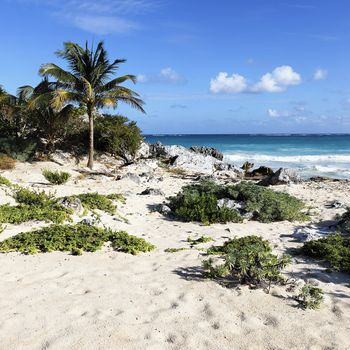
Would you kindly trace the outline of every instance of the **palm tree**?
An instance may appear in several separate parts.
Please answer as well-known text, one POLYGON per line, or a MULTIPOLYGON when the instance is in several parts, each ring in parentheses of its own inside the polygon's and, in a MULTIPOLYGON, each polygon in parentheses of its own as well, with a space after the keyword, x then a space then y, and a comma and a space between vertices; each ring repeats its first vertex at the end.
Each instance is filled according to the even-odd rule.
POLYGON ((56 91, 56 83, 51 83, 45 77, 36 87, 33 87, 28 85, 20 87, 17 91, 17 98, 20 103, 27 106, 31 104, 31 101, 36 99, 35 108, 31 106, 31 110, 30 116, 32 124, 35 125, 36 133, 42 138, 41 140, 49 151, 53 149, 56 142, 59 141, 59 136, 62 136, 62 132, 72 114, 74 107, 72 104, 67 104, 59 110, 53 109, 49 100, 41 99, 37 99, 38 97, 43 95, 50 96, 56 91))
POLYGON ((84 49, 76 43, 66 42, 63 49, 56 52, 57 56, 67 61, 69 69, 65 70, 55 64, 51 63, 42 65, 38 73, 44 76, 50 76, 57 80, 55 92, 47 94, 42 94, 33 99, 31 102, 33 106, 48 98, 49 95, 52 107, 59 110, 68 103, 77 103, 86 108, 87 113, 89 120, 89 154, 87 167, 93 169, 94 143, 94 117, 99 108, 109 107, 116 108, 119 101, 127 103, 133 107, 144 113, 143 105, 144 103, 136 92, 120 85, 127 81, 136 82, 136 77, 132 75, 126 75, 109 80, 115 74, 120 64, 127 60, 121 59, 117 59, 111 62, 108 58, 103 42, 99 42, 95 50, 93 48, 89 49, 87 41, 84 49))

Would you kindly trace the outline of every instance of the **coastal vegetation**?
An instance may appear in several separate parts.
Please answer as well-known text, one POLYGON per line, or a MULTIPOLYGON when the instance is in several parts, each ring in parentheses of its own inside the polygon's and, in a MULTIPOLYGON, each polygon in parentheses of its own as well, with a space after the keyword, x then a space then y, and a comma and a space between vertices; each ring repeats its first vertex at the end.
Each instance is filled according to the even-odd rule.
POLYGON ((281 273, 281 270, 291 263, 291 258, 287 255, 278 256, 272 253, 272 249, 268 241, 264 240, 260 237, 252 235, 240 238, 235 238, 227 241, 221 246, 214 246, 208 250, 208 254, 219 254, 224 261, 223 263, 218 263, 212 258, 203 261, 203 267, 207 276, 216 279, 223 280, 228 283, 233 282, 237 282, 241 284, 247 284, 256 287, 261 287, 269 289, 272 283, 280 283, 284 282, 284 278, 281 273))
MULTIPOLYGON (((122 116, 114 116, 101 114, 99 110, 106 107, 116 108, 120 102, 128 104, 144 113, 143 102, 136 92, 122 85, 129 81, 135 83, 136 79, 134 75, 115 76, 120 64, 125 63, 124 59, 110 60, 102 42, 98 43, 96 47, 89 48, 87 41, 84 48, 73 42, 66 42, 62 50, 56 52, 57 56, 65 61, 68 65, 67 71, 53 63, 42 65, 39 72, 44 78, 38 85, 34 87, 27 85, 20 87, 16 96, 7 93, 4 88, 0 87, 0 153, 22 161, 34 158, 41 152, 50 153, 59 147, 71 151, 83 153, 89 150, 88 166, 92 169, 95 146, 97 151, 108 152, 115 156, 126 158, 130 161, 130 156, 134 155, 142 139, 140 130, 135 123, 122 116)), ((8 167, 15 163, 5 160, 0 162, 2 167, 8 167)))
POLYGON ((323 302, 324 298, 324 294, 322 289, 313 285, 309 283, 306 283, 301 289, 300 293, 297 297, 296 299, 302 309, 316 309, 320 308, 322 302, 323 302))
POLYGON ((308 218, 304 211, 305 206, 302 201, 286 193, 276 192, 270 189, 259 186, 249 182, 242 182, 236 185, 219 185, 212 182, 201 182, 201 183, 186 186, 175 196, 169 198, 169 206, 176 215, 185 221, 198 221, 206 224, 232 222, 242 222, 244 218, 255 220, 266 223, 285 220, 292 221, 302 221, 308 218))
POLYGON ((45 169, 42 173, 46 180, 50 182, 52 184, 59 185, 63 184, 67 182, 71 176, 69 173, 60 171, 52 171, 45 169))
POLYGON ((341 271, 350 273, 350 237, 347 235, 336 234, 332 234, 327 237, 316 240, 312 240, 304 243, 301 249, 301 253, 306 256, 312 257, 320 260, 326 263, 332 268, 337 271, 341 271))
POLYGON ((92 226, 80 224, 75 225, 54 225, 28 232, 24 232, 0 242, 0 252, 10 252, 14 251, 26 254, 33 254, 41 252, 62 251, 70 251, 74 255, 81 255, 82 251, 90 252, 94 252, 100 249, 108 241, 115 250, 135 255, 141 252, 149 252, 155 248, 152 244, 141 238, 131 235, 124 231, 113 231, 109 229, 99 228, 92 226))
POLYGON ((16 165, 16 161, 12 158, 6 155, 0 155, 0 170, 10 170, 14 169, 15 165, 16 165))
POLYGON ((58 198, 51 194, 44 191, 33 191, 16 185, 11 194, 19 205, 12 206, 8 204, 0 205, 0 223, 10 223, 17 224, 28 221, 35 220, 48 222, 61 223, 72 220, 71 216, 74 212, 70 205, 66 206, 62 203, 72 202, 76 199, 78 199, 85 211, 93 211, 97 209, 105 212, 111 215, 115 215, 117 207, 113 202, 118 201, 125 202, 125 198, 119 194, 102 195, 94 192, 81 194, 58 198))

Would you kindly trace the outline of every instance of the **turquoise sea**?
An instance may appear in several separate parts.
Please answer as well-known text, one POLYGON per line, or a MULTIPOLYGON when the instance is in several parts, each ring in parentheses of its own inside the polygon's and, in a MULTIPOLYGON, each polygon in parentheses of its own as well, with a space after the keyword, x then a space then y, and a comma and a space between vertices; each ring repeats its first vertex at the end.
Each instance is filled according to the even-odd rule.
POLYGON ((151 143, 160 142, 167 145, 178 144, 186 147, 195 146, 208 146, 216 148, 224 153, 225 160, 238 166, 241 166, 246 161, 254 162, 255 166, 265 165, 273 168, 286 167, 297 169, 303 178, 307 178, 311 176, 326 176, 346 179, 350 179, 350 134, 274 134, 263 135, 261 134, 241 134, 237 135, 144 135, 146 140, 151 143))

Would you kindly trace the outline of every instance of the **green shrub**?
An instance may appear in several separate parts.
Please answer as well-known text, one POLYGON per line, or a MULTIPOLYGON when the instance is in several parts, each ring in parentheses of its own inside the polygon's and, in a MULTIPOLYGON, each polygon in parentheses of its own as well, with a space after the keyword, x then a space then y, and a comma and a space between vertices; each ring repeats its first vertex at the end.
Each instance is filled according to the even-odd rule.
POLYGON ((187 242, 191 245, 195 245, 203 243, 205 243, 215 240, 212 237, 208 236, 202 236, 197 239, 193 239, 190 237, 187 238, 187 242))
POLYGON ((220 199, 234 200, 243 204, 241 211, 244 214, 251 214, 252 219, 262 222, 270 222, 287 220, 291 221, 298 220, 305 220, 308 216, 302 211, 305 207, 302 201, 286 193, 282 193, 247 182, 242 182, 237 185, 228 186, 218 185, 212 182, 202 182, 197 184, 186 186, 175 196, 169 198, 169 206, 179 217, 186 221, 198 221, 203 223, 228 222, 242 222, 242 217, 237 210, 228 208, 224 206, 220 208, 216 202, 220 199))
POLYGON ((96 192, 92 193, 87 193, 70 196, 70 198, 79 198, 82 204, 85 209, 91 211, 97 209, 104 211, 112 215, 116 213, 116 205, 113 204, 113 201, 118 200, 125 202, 125 198, 121 195, 117 194, 107 195, 102 195, 96 192))
POLYGON ((204 261, 203 266, 208 276, 214 278, 227 278, 235 280, 242 284, 248 284, 258 287, 263 286, 269 286, 273 283, 279 283, 285 281, 280 271, 291 262, 291 258, 287 254, 280 257, 273 254, 269 242, 257 236, 246 236, 248 237, 236 238, 226 242, 220 247, 214 247, 207 252, 212 253, 220 253, 224 259, 224 263, 215 266, 212 258, 204 261))
POLYGON ((70 174, 66 172, 54 171, 47 170, 43 170, 42 175, 52 184, 59 185, 63 184, 67 182, 71 176, 70 174))
POLYGON ((21 233, 17 235, 0 242, 0 252, 7 252, 16 251, 27 254, 32 254, 40 252, 63 251, 69 251, 76 255, 80 255, 84 251, 93 252, 101 249, 104 243, 110 241, 114 249, 135 255, 140 252, 149 252, 155 247, 141 238, 129 235, 125 231, 118 232, 114 232, 110 230, 87 225, 78 224, 76 225, 54 225, 29 232, 21 233))
POLYGON ((38 143, 36 139, 28 138, 19 138, 10 136, 12 137, 0 138, 0 153, 6 154, 10 157, 19 161, 27 161, 32 160, 38 147, 38 143))
POLYGON ((96 119, 95 130, 96 150, 110 153, 113 155, 118 156, 129 161, 129 155, 134 156, 136 152, 139 148, 142 140, 141 130, 137 127, 136 122, 131 122, 125 117, 118 115, 112 116, 107 114, 102 117, 96 119))
POLYGON ((11 181, 0 175, 0 185, 3 185, 7 187, 11 187, 14 185, 11 182, 11 181))
POLYGON ((308 283, 303 286, 299 295, 298 294, 297 300, 300 306, 304 309, 316 309, 320 308, 320 306, 324 298, 323 295, 324 294, 322 289, 314 286, 308 283))
POLYGON ((109 232, 108 240, 111 241, 112 247, 117 250, 134 255, 138 254, 140 252, 148 252, 153 250, 156 247, 142 238, 139 238, 135 236, 131 235, 124 231, 118 232, 109 232))
POLYGON ((70 220, 70 215, 73 213, 68 209, 56 207, 43 207, 24 204, 21 204, 17 206, 11 206, 6 204, 4 205, 0 205, 0 223, 7 223, 18 224, 29 221, 34 220, 58 223, 62 223, 66 220, 70 220))
POLYGON ((350 208, 347 208, 347 210, 344 214, 340 216, 339 221, 337 225, 337 229, 341 232, 345 233, 350 234, 350 208))
POLYGON ((0 170, 10 170, 14 169, 14 168, 16 164, 16 160, 11 157, 10 157, 6 155, 0 155, 0 170))
POLYGON ((15 190, 13 197, 18 203, 23 204, 43 207, 46 206, 53 205, 56 201, 53 195, 49 194, 46 194, 45 191, 33 191, 25 188, 19 187, 18 186, 15 190))
POLYGON ((301 249, 302 254, 311 257, 315 258, 320 259, 326 262, 334 269, 338 271, 342 271, 350 273, 350 237, 337 234, 333 234, 328 236, 328 237, 317 240, 313 240, 305 242, 301 249))

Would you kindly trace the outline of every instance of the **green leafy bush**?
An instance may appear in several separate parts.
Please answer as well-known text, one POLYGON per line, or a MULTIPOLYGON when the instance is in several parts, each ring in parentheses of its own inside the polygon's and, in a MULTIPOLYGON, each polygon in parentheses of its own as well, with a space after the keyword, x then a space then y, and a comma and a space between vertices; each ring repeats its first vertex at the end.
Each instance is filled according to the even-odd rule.
POLYGON ((270 189, 258 186, 248 182, 242 182, 237 185, 228 186, 218 185, 212 182, 202 182, 197 184, 186 186, 175 196, 169 198, 169 206, 179 217, 186 221, 198 221, 203 223, 228 222, 241 222, 242 218, 241 214, 251 214, 252 219, 262 222, 270 222, 288 220, 290 221, 307 219, 307 215, 302 211, 305 207, 302 201, 286 193, 276 192, 270 189), (242 205, 240 212, 224 206, 218 207, 218 199, 224 199, 233 200, 242 205))
POLYGON ((23 204, 43 207, 46 206, 53 205, 56 201, 53 195, 49 194, 46 194, 45 191, 34 191, 21 187, 17 187, 15 190, 13 197, 18 203, 23 204))
POLYGON ((212 258, 204 261, 203 266, 208 276, 214 278, 227 278, 239 281, 239 283, 252 285, 258 287, 262 286, 264 287, 269 286, 273 283, 279 283, 285 281, 280 271, 291 262, 291 258, 287 254, 280 257, 273 254, 269 242, 257 236, 246 236, 248 237, 236 238, 226 242, 221 247, 214 247, 208 250, 208 253, 212 253, 221 254, 224 259, 224 264, 215 265, 212 258))
POLYGON ((14 185, 11 182, 11 181, 4 177, 0 175, 0 185, 3 185, 7 187, 11 187, 14 185))
POLYGON ((337 229, 341 232, 348 234, 350 234, 350 208, 347 208, 347 210, 344 214, 340 216, 339 221, 337 225, 337 229))
POLYGON ((57 171, 43 170, 42 175, 52 184, 59 185, 63 184, 67 182, 71 176, 69 173, 65 172, 57 171))
POLYGON ((322 289, 314 286, 308 283, 306 283, 302 288, 300 293, 297 298, 297 300, 300 306, 305 309, 316 309, 320 308, 320 306, 324 298, 323 295, 324 294, 322 289))
POLYGON ((123 231, 119 232, 114 232, 110 230, 87 225, 78 224, 76 225, 54 225, 29 232, 21 233, 17 235, 0 242, 0 252, 7 252, 16 251, 27 254, 34 254, 40 252, 63 251, 69 251, 76 255, 81 255, 82 251, 94 252, 100 249, 104 243, 110 241, 114 249, 124 252, 134 254, 141 252, 147 252, 153 250, 154 246, 143 239, 130 235, 123 231))
POLYGON ((187 238, 187 242, 191 245, 195 245, 203 243, 205 243, 215 240, 212 237, 208 236, 202 236, 197 239, 193 239, 190 237, 187 238))
POLYGON ((0 223, 7 223, 18 224, 29 221, 34 220, 49 222, 62 223, 67 220, 71 220, 70 215, 73 213, 68 209, 56 207, 43 207, 24 204, 21 204, 17 206, 11 206, 6 204, 4 205, 0 205, 0 223))
POLYGON ((120 201, 125 202, 125 199, 121 194, 102 195, 96 192, 92 193, 87 193, 70 196, 70 198, 78 198, 86 210, 93 210, 98 209, 106 212, 112 215, 116 213, 116 205, 112 202, 116 200, 120 201))
POLYGON ((301 249, 302 254, 311 257, 315 258, 320 259, 326 262, 334 269, 338 271, 342 271, 350 273, 350 236, 343 236, 338 234, 334 234, 322 239, 305 242, 301 249))
POLYGON ((14 169, 14 168, 16 164, 16 160, 11 157, 10 157, 6 155, 0 155, 0 170, 10 170, 14 169))
POLYGON ((142 140, 141 130, 137 127, 136 122, 131 122, 125 117, 118 115, 112 116, 107 114, 102 117, 96 119, 95 130, 96 149, 103 152, 107 152, 120 157, 129 161, 129 155, 134 156, 136 152, 139 148, 142 140))

